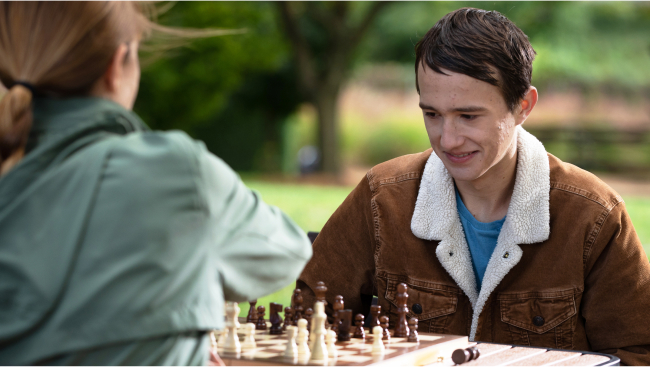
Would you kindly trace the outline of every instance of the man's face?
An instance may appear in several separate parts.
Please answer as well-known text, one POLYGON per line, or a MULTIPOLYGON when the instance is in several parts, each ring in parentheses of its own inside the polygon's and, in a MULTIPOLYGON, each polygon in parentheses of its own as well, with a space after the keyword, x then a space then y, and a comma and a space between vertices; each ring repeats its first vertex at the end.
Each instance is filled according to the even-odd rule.
POLYGON ((513 163, 516 158, 516 138, 515 127, 524 121, 514 116, 508 108, 499 88, 490 84, 468 76, 442 69, 447 75, 440 74, 421 64, 418 73, 418 82, 420 89, 420 106, 423 112, 425 125, 432 148, 455 180, 474 182, 483 177, 490 177, 490 173, 498 175, 502 169, 513 169, 513 163))

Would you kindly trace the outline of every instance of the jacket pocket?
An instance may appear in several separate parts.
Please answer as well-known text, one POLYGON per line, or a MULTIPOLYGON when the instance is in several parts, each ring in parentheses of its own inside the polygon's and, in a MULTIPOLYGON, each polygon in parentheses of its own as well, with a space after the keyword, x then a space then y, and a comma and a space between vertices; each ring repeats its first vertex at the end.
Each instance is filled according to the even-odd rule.
POLYGON ((501 321, 508 325, 511 335, 513 344, 526 345, 566 349, 572 349, 573 333, 573 319, 577 313, 575 301, 575 289, 547 292, 509 293, 503 293, 498 295, 500 307, 501 321))
POLYGON ((397 287, 400 283, 404 283, 408 285, 408 309, 407 318, 414 317, 418 319, 418 330, 423 332, 444 333, 446 332, 449 317, 456 312, 458 300, 459 289, 449 286, 432 282, 418 280, 407 277, 392 275, 388 274, 387 278, 385 300, 389 302, 389 308, 387 311, 393 325, 397 318, 397 287))

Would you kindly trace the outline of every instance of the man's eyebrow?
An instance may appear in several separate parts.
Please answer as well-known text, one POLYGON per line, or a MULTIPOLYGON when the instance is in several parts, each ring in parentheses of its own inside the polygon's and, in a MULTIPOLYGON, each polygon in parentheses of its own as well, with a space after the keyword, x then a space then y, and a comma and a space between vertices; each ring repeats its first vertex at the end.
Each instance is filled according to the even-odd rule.
MULTIPOLYGON (((468 113, 477 112, 483 112, 487 110, 487 108, 478 106, 465 106, 463 107, 459 107, 452 109, 452 112, 464 112, 468 113)), ((438 111, 436 108, 422 103, 421 104, 420 102, 419 107, 424 110, 429 110, 438 111)))

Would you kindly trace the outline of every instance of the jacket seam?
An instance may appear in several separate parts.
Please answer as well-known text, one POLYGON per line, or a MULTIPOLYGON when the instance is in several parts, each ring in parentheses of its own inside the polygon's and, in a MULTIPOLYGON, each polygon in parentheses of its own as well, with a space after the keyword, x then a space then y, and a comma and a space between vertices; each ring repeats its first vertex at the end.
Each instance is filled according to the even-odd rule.
POLYGON ((420 173, 416 171, 412 172, 410 172, 397 176, 396 176, 385 178, 379 181, 379 186, 394 184, 400 183, 406 181, 412 180, 421 178, 420 177, 420 173))
POLYGON ((601 231, 603 225, 609 216, 613 209, 621 203, 620 200, 616 205, 609 210, 600 214, 599 218, 596 222, 596 226, 590 235, 586 243, 585 242, 585 247, 583 257, 583 272, 586 271, 586 267, 589 259, 592 253, 593 246, 597 239, 601 231))
MULTIPOLYGON (((372 169, 367 172, 366 176, 369 186, 371 193, 370 205, 373 218, 374 240, 375 249, 374 253, 374 257, 375 273, 379 267, 380 251, 379 230, 379 220, 377 211, 377 207, 375 197, 376 193, 375 188, 373 184, 374 179, 374 175, 372 169)), ((375 276, 373 288, 378 289, 376 279, 377 277, 375 276)))
POLYGON ((600 197, 592 193, 580 188, 571 185, 555 182, 551 182, 550 185, 551 189, 555 189, 559 190, 580 196, 586 199, 598 204, 604 208, 610 210, 622 201, 619 196, 618 198, 619 200, 614 203, 608 202, 600 197))

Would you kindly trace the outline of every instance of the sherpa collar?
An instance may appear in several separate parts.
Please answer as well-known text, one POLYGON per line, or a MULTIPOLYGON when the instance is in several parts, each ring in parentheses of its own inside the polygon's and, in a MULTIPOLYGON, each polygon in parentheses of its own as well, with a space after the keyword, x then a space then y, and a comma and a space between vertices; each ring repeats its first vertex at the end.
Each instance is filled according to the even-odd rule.
POLYGON ((468 297, 474 309, 470 340, 474 340, 478 323, 478 318, 488 297, 505 276, 521 259, 522 251, 518 244, 530 244, 547 240, 550 233, 550 214, 549 210, 550 176, 548 156, 541 142, 520 126, 516 128, 518 152, 515 185, 506 218, 497 241, 497 245, 489 261, 484 277, 480 294, 478 291, 470 253, 457 210, 453 178, 433 151, 425 166, 410 228, 416 237, 423 239, 440 241, 436 251, 439 261, 468 297))

